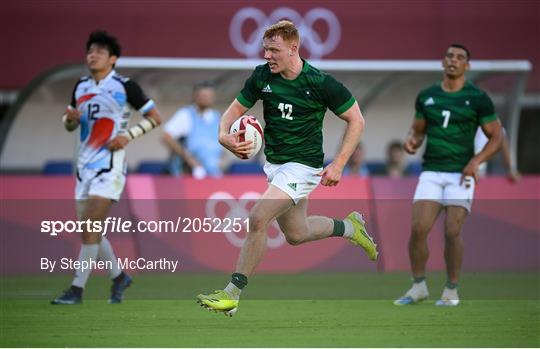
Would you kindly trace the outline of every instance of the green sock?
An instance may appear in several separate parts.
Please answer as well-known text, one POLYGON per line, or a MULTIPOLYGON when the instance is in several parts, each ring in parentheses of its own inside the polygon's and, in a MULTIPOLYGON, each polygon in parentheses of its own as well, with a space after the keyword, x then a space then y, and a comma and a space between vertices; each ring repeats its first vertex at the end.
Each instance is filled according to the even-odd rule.
POLYGON ((453 283, 449 281, 447 281, 445 287, 449 289, 456 289, 458 287, 458 283, 453 283))
POLYGON ((332 236, 343 236, 345 231, 345 225, 343 221, 341 220, 333 219, 334 223, 333 231, 331 235, 332 236))
POLYGON ((421 276, 423 277, 414 277, 413 279, 415 284, 416 283, 420 283, 424 281, 425 281, 426 277, 425 279, 425 276, 421 276))
POLYGON ((231 277, 231 283, 233 284, 240 289, 243 289, 248 283, 248 278, 244 274, 238 273, 233 273, 231 277))

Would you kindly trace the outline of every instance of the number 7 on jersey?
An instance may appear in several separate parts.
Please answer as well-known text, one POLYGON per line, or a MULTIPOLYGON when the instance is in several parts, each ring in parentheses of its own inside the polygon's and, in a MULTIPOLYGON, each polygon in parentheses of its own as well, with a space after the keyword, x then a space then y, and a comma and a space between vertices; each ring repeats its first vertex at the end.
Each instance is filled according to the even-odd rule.
POLYGON ((444 117, 443 124, 443 128, 447 128, 451 114, 452 113, 448 110, 442 110, 442 116, 444 117))

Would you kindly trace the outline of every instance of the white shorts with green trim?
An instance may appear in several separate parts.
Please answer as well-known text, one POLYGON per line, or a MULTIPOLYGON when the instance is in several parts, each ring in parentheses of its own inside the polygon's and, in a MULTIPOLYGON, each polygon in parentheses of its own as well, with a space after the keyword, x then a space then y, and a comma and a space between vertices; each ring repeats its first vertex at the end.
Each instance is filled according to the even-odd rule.
POLYGON ((306 197, 317 187, 321 180, 320 176, 316 175, 322 171, 322 168, 315 168, 302 164, 294 162, 290 162, 283 164, 274 164, 267 162, 264 166, 264 172, 266 173, 269 183, 280 189, 290 196, 296 206, 299 200, 306 197))

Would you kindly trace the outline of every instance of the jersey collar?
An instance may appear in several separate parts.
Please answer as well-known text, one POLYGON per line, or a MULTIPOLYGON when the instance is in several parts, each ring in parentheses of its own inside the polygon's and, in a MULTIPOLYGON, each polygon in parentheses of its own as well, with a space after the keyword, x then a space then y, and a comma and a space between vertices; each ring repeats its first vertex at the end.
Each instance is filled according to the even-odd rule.
POLYGON ((467 87, 471 84, 469 80, 467 79, 466 79, 461 89, 452 92, 446 91, 442 88, 443 80, 442 80, 438 83, 438 87, 440 90, 441 91, 446 94, 451 95, 457 94, 463 91, 467 87))
MULTIPOLYGON (((103 79, 99 82, 102 83, 103 83, 108 80, 112 78, 112 76, 116 74, 115 70, 113 68, 110 73, 103 79)), ((93 81, 94 86, 99 86, 99 84, 95 81, 93 77, 91 77, 92 83, 93 81)))
POLYGON ((303 73, 307 72, 309 68, 309 64, 305 59, 301 58, 302 62, 303 62, 302 73, 303 73))

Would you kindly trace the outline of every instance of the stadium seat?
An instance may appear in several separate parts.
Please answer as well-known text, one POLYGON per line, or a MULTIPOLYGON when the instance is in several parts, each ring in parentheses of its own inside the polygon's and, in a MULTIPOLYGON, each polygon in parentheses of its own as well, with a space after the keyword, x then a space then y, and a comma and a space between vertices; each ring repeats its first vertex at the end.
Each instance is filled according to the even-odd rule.
POLYGON ((137 170, 136 168, 136 173, 143 174, 151 174, 158 175, 165 174, 166 172, 166 163, 162 161, 141 161, 138 165, 137 170))
POLYGON ((42 173, 45 175, 69 175, 73 174, 73 165, 71 160, 51 160, 46 162, 43 168, 42 173))
POLYGON ((383 161, 369 161, 365 163, 369 171, 370 175, 376 175, 374 176, 381 175, 386 175, 386 163, 383 161))
POLYGON ((412 176, 417 176, 421 173, 422 169, 422 162, 420 161, 417 161, 409 163, 405 171, 407 175, 412 176))
POLYGON ((245 174, 243 175, 252 174, 263 174, 264 172, 262 166, 257 162, 252 162, 233 162, 228 171, 228 174, 245 174))

